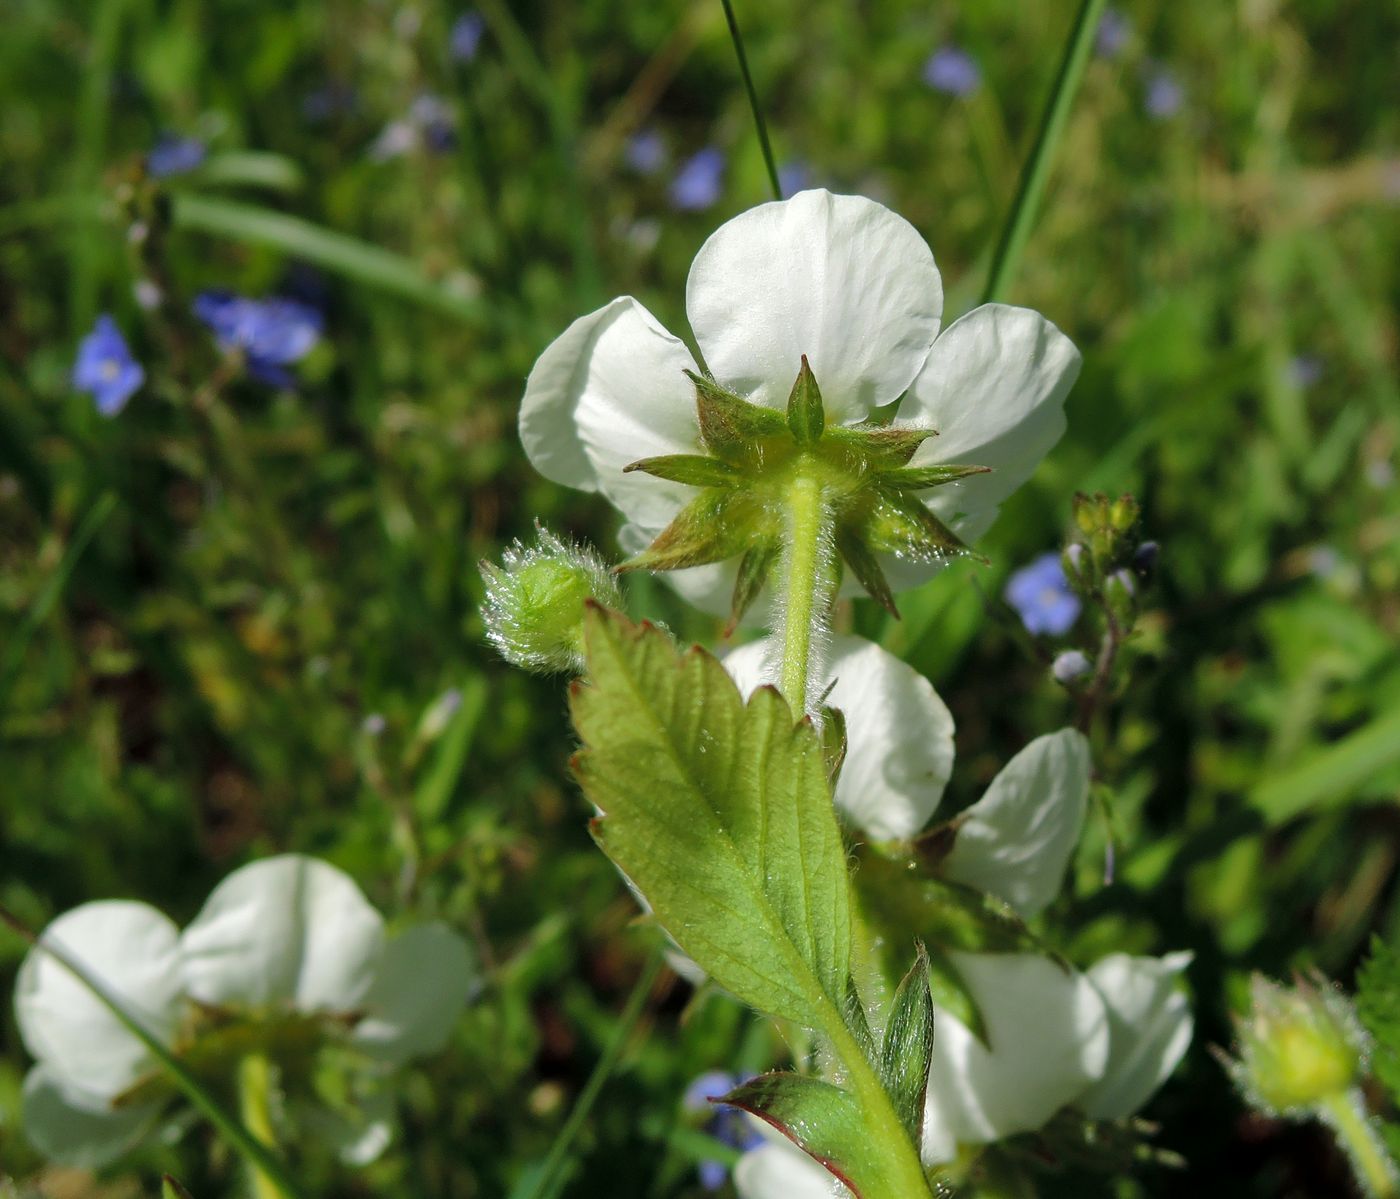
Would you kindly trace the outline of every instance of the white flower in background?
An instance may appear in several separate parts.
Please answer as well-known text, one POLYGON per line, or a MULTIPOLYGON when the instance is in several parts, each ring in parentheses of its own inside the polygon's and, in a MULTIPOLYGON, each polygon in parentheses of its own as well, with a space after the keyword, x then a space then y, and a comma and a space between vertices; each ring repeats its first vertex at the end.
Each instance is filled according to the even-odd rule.
POLYGON ((767 1124, 754 1118, 753 1122, 764 1136, 764 1143, 744 1154, 734 1168, 733 1180, 740 1199, 849 1199, 851 1192, 828 1171, 790 1140, 767 1124))
MULTIPOLYGON (((906 460, 910 468, 963 463, 992 469, 937 488, 923 504, 963 539, 977 538, 992 522, 1000 503, 1026 479, 1064 430, 1063 401, 1078 372, 1080 355, 1060 331, 1033 311, 993 303, 974 310, 940 332, 943 302, 940 276, 928 247, 909 223, 873 200, 812 190, 749 210, 723 225, 703 245, 691 266, 685 303, 701 363, 636 300, 625 296, 574 322, 540 357, 529 377, 520 413, 520 434, 531 463, 553 482, 604 494, 630 521, 620 537, 630 551, 651 542, 697 494, 695 486, 623 468, 641 459, 705 453, 696 409, 696 385, 685 373, 705 367, 716 384, 765 409, 782 411, 805 356, 820 387, 828 427, 859 425, 899 400, 898 426, 938 430, 906 460)), ((737 565, 712 558, 713 563, 667 573, 677 590, 709 610, 724 611, 729 603, 737 565)), ((884 554, 878 560, 894 590, 921 583, 939 568, 937 557, 884 554)))
MULTIPOLYGON (((313 858, 289 854, 249 864, 223 880, 182 935, 166 915, 139 901, 101 901, 85 904, 53 920, 39 940, 61 949, 105 985, 123 1007, 178 1056, 199 1048, 200 1032, 233 1021, 255 1028, 300 1026, 306 1036, 357 1051, 374 1083, 389 1069, 442 1047, 475 986, 475 969, 465 943, 442 924, 425 924, 387 936, 382 918, 345 873, 313 858)), ((52 1160, 92 1167, 119 1156, 155 1128, 167 1098, 155 1057, 65 967, 38 947, 24 958, 15 986, 15 1011, 23 1042, 36 1061, 24 1084, 24 1126, 35 1147, 52 1160)), ((366 1161, 388 1144, 390 1110, 381 1086, 370 1086, 364 1111, 347 1113, 305 1105, 307 1120, 331 1137, 349 1160, 366 1161)), ((186 1060, 209 1064, 209 1054, 199 1053, 186 1060)))

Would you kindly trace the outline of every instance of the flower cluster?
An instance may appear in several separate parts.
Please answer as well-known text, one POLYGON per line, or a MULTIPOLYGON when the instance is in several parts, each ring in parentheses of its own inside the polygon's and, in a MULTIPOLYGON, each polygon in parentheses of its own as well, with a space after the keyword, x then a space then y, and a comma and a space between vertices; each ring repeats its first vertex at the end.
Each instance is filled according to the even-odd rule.
POLYGON ((90 1166, 113 1160, 160 1127, 172 1096, 153 1053, 47 949, 50 945, 90 973, 126 1011, 198 1076, 227 1080, 242 1056, 260 1052, 282 1067, 280 1082, 287 1119, 330 1140, 346 1161, 363 1162, 375 1157, 390 1140, 392 1107, 387 1084, 395 1066, 441 1049, 476 985, 476 968, 463 940, 441 923, 420 924, 388 936, 383 919, 346 874, 317 859, 289 854, 256 862, 226 877, 182 933, 167 916, 142 902, 111 900, 86 903, 52 921, 21 965, 13 999, 21 1038, 36 1061, 24 1083, 24 1127, 36 1147, 54 1161, 90 1166), (309 1069, 325 1049, 349 1071, 351 1101, 317 1091, 325 1073, 309 1069))

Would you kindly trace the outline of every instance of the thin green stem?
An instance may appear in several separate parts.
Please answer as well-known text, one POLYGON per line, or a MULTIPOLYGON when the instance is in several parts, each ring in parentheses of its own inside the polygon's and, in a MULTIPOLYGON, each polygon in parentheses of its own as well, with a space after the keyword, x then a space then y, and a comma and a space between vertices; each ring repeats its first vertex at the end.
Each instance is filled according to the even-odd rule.
POLYGON ((1050 165, 1059 142, 1091 49, 1094 36, 1107 0, 1082 0, 1061 60, 1055 84, 1044 111, 1032 151, 1023 168, 1011 209, 1003 226, 982 298, 983 304, 1002 299, 1017 266, 1039 207, 1050 165))
POLYGON ((779 200, 783 198, 781 185, 766 125, 759 103, 749 66, 743 41, 731 0, 721 0, 756 128, 763 157, 775 199, 779 200))
MULTIPOLYGON (((275 1148, 276 1139, 271 1116, 270 1101, 272 1082, 271 1064, 265 1054, 254 1052, 243 1056, 238 1065, 238 1088, 241 1117, 250 1134, 270 1149, 275 1148)), ((252 1199, 282 1199, 282 1193, 277 1184, 254 1163, 249 1162, 249 1180, 252 1199)))
POLYGON ((301 1192, 280 1159, 236 1117, 230 1114, 178 1057, 123 1006, 105 985, 60 947, 37 937, 22 921, 0 906, 0 920, 38 950, 47 954, 76 978, 158 1060, 177 1088, 217 1130, 231 1146, 276 1185, 275 1199, 300 1199, 301 1192))
POLYGON ((567 1179, 565 1161, 574 1141, 583 1127, 606 1082, 616 1068, 628 1041, 643 1013, 646 1001, 665 960, 658 949, 646 965, 625 1004, 611 1039, 579 1095, 569 1116, 557 1135, 539 1171, 512 1199, 551 1199, 559 1193, 567 1179))
POLYGON ((1345 1151, 1366 1194, 1373 1199, 1394 1199, 1400 1192, 1395 1165, 1383 1145, 1373 1123, 1366 1113, 1364 1098, 1358 1089, 1354 1089, 1332 1095, 1319 1105, 1319 1113, 1333 1131, 1340 1145, 1345 1151))
POLYGON ((778 580, 782 646, 780 690, 796 716, 807 713, 812 691, 811 669, 813 642, 818 629, 827 619, 832 601, 826 542, 830 539, 829 516, 819 480, 798 474, 789 488, 784 568, 778 580))

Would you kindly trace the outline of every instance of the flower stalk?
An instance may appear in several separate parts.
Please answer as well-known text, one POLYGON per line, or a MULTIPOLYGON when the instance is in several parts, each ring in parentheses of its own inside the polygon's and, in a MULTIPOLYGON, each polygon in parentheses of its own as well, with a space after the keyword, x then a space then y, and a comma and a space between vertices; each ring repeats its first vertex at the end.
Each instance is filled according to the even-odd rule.
MULTIPOLYGON (((275 1151, 276 1141, 271 1112, 272 1066, 266 1055, 260 1052, 250 1052, 240 1060, 237 1074, 240 1115, 246 1130, 260 1143, 275 1151)), ((286 1199, 277 1182, 250 1160, 248 1164, 249 1191, 252 1199, 286 1199)))
POLYGON ((1392 1199, 1400 1193, 1395 1166, 1382 1144, 1374 1125, 1366 1114, 1364 1097, 1356 1087, 1334 1093, 1318 1103, 1318 1114, 1331 1129, 1351 1162, 1356 1176, 1365 1194, 1373 1199, 1392 1199))
POLYGON ((819 653, 825 636, 834 595, 831 543, 832 539, 831 515, 819 480, 799 472, 788 490, 783 565, 778 582, 777 614, 781 628, 782 661, 779 674, 780 689, 795 714, 809 712, 814 700, 814 682, 820 673, 814 669, 814 657, 819 653))

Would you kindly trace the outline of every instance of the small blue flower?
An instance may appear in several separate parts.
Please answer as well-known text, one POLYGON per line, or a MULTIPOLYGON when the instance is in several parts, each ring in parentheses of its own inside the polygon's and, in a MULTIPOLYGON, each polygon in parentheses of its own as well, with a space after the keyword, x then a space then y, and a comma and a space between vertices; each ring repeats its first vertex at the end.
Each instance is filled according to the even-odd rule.
MULTIPOLYGON (((714 1105, 709 1102, 730 1092, 744 1081, 742 1077, 723 1071, 716 1070, 705 1072, 692 1081, 684 1093, 683 1106, 687 1111, 712 1113, 703 1128, 713 1138, 742 1152, 748 1151, 762 1143, 762 1137, 748 1121, 740 1109, 714 1105)), ((702 1160, 697 1167, 698 1179, 705 1190, 714 1191, 723 1187, 729 1169, 722 1161, 702 1160)))
POLYGON ((72 374, 72 382, 75 388, 92 394, 100 415, 111 417, 120 412, 145 379, 145 371, 132 355, 126 342, 112 317, 106 313, 97 318, 93 329, 80 343, 72 374))
POLYGON ((1302 354, 1290 358, 1287 369, 1287 376, 1291 385, 1301 390, 1308 389, 1320 381, 1324 373, 1324 361, 1320 356, 1313 354, 1302 354))
POLYGON ((699 211, 711 207, 721 196, 725 161, 723 153, 717 147, 707 147, 699 151, 684 163, 672 182, 670 189, 670 197, 673 207, 683 211, 699 211))
POLYGON ((1107 8, 1103 13, 1096 31, 1095 42, 1095 51, 1101 57, 1109 59, 1117 58, 1125 48, 1131 35, 1132 25, 1126 15, 1116 8, 1107 8))
POLYGON ((192 171, 202 164, 207 152, 204 143, 198 139, 163 133, 146 155, 146 167, 149 174, 156 178, 166 178, 192 171))
POLYGON ((310 123, 322 123, 353 112, 358 104, 358 92, 348 84, 332 79, 304 95, 301 106, 303 115, 310 123))
POLYGON ((653 175, 663 168, 668 158, 667 148, 664 139, 658 131, 651 127, 637 132, 628 140, 625 150, 625 160, 632 170, 643 175, 653 175))
POLYGON ((1185 98, 1184 89, 1174 73, 1165 67, 1158 67, 1148 76, 1144 99, 1144 106, 1148 114, 1158 120, 1167 120, 1177 115, 1183 106, 1185 98))
POLYGON ((286 367, 305 357, 320 338, 324 322, 320 311, 298 301, 283 297, 254 300, 221 291, 205 291, 197 297, 193 306, 194 315, 212 330, 220 348, 227 353, 240 352, 245 356, 248 373, 260 381, 275 387, 291 387, 295 381, 286 367))
POLYGON ((778 173, 780 190, 784 199, 789 198, 811 186, 811 172, 809 167, 801 161, 793 161, 780 166, 778 173))
POLYGON ((1081 650, 1068 650, 1057 655, 1053 661, 1051 669, 1054 679, 1062 685, 1067 686, 1087 676, 1091 670, 1091 662, 1081 650))
POLYGON ((1080 612, 1081 602, 1068 585, 1058 553, 1050 552, 1041 555, 1025 567, 1011 575, 1004 592, 1004 598, 1019 614, 1027 630, 1033 634, 1062 635, 1073 625, 1080 612))
POLYGON ((460 15, 452 25, 449 36, 449 54, 452 61, 462 64, 469 63, 476 58, 484 31, 485 23, 481 15, 473 10, 468 10, 460 15))
POLYGON ((981 71, 974 59, 966 52, 957 47, 950 45, 941 48, 928 59, 923 70, 923 81, 936 91, 955 97, 966 97, 976 92, 981 84, 981 71))

